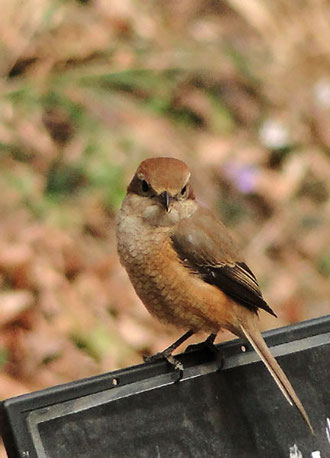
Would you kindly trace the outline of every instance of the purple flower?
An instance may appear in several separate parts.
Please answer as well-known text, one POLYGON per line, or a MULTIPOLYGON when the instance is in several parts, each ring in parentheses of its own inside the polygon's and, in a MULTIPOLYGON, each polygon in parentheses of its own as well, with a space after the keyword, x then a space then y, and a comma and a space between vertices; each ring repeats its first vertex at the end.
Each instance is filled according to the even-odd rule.
POLYGON ((254 165, 241 165, 236 162, 231 161, 224 165, 224 170, 225 174, 233 183, 239 191, 246 194, 251 193, 255 189, 256 183, 257 178, 259 174, 258 168, 254 165))

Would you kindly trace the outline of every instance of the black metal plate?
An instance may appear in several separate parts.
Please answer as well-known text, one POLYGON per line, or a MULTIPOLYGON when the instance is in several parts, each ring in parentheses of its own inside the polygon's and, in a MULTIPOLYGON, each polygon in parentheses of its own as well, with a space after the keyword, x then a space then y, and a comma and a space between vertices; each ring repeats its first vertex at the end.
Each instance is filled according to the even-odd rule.
POLYGON ((225 355, 225 367, 219 371, 212 355, 206 351, 194 351, 180 355, 185 368, 183 381, 174 384, 175 375, 164 362, 138 366, 6 400, 1 405, 2 434, 9 457, 91 458, 108 457, 176 457, 250 457, 304 457, 327 458, 330 454, 330 316, 265 333, 265 337, 303 402, 316 431, 316 437, 312 437, 297 411, 287 403, 255 353, 248 348, 244 354, 241 349, 242 341, 238 340, 219 345, 225 355))

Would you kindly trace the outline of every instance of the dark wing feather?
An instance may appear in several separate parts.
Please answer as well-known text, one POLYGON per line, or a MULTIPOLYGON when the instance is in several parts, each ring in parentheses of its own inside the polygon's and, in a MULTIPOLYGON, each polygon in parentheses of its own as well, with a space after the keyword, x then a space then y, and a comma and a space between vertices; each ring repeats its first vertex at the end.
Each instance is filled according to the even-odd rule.
POLYGON ((268 312, 274 316, 277 316, 268 305, 263 298, 256 280, 252 272, 243 261, 232 266, 225 265, 221 267, 196 266, 201 277, 208 283, 216 286, 219 288, 232 299, 244 306, 255 312, 260 308, 268 312))
POLYGON ((274 316, 277 316, 268 305, 263 298, 257 281, 253 273, 240 257, 234 244, 226 229, 209 211, 200 209, 190 218, 181 222, 176 230, 172 235, 173 246, 182 262, 189 268, 200 276, 204 281, 217 287, 221 290, 236 302, 255 312, 260 308, 268 312, 274 316))

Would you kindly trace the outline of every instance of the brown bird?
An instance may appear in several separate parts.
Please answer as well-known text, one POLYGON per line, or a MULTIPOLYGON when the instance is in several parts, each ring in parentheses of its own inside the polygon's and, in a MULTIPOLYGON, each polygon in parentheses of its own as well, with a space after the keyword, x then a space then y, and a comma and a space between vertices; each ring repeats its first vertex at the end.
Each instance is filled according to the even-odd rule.
POLYGON ((237 336, 247 339, 259 355, 283 394, 291 405, 295 404, 311 431, 313 431, 309 418, 301 402, 283 371, 269 350, 258 328, 258 313, 260 309, 276 316, 263 298, 255 276, 246 264, 224 225, 208 210, 200 206, 196 201, 190 181, 190 172, 185 162, 172 158, 163 157, 147 159, 141 163, 127 189, 127 194, 122 204, 117 221, 117 238, 119 255, 137 294, 151 314, 163 322, 175 325, 187 331, 183 336, 160 354, 177 367, 181 365, 172 357, 172 352, 183 342, 196 332, 202 331, 210 334, 206 342, 212 344, 221 327, 227 329, 237 336))

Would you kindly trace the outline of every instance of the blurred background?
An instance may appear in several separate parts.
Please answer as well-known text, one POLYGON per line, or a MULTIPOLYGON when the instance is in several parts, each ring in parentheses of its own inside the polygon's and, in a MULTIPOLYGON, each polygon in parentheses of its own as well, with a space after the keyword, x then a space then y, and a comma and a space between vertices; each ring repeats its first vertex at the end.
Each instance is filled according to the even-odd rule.
MULTIPOLYGON (((141 356, 161 350, 181 333, 173 329, 166 329, 149 316, 132 289, 117 256, 114 234, 115 217, 131 176, 141 159, 154 156, 174 156, 189 163, 199 200, 215 210, 233 232, 258 279, 265 297, 280 318, 261 313, 260 324, 263 330, 329 314, 330 238, 330 55, 329 0, 295 2, 263 0, 195 0, 140 2, 136 0, 2 0, 0 22, 0 287, 0 397, 4 398, 141 362, 141 356)), ((222 333, 217 340, 232 338, 229 333, 222 333)))

